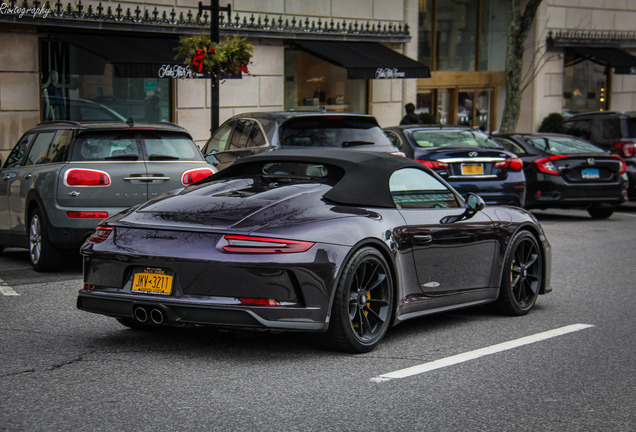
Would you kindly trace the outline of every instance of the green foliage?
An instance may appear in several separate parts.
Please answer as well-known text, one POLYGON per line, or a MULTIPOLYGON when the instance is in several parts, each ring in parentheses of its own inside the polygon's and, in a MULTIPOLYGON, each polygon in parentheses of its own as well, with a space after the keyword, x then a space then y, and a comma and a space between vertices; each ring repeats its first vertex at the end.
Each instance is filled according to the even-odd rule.
POLYGON ((436 116, 430 113, 422 112, 418 114, 419 119, 419 123, 424 124, 437 124, 439 123, 436 116))
POLYGON ((247 73, 247 64, 249 63, 253 53, 254 47, 246 42, 245 39, 236 37, 226 37, 224 42, 218 44, 210 40, 209 36, 205 35, 199 35, 195 36, 183 36, 179 37, 180 45, 175 49, 177 52, 175 59, 190 67, 193 72, 220 79, 231 77, 241 73, 247 73))
POLYGON ((564 118, 563 114, 557 113, 551 113, 544 118, 538 130, 540 132, 551 132, 555 131, 558 126, 563 122, 564 118))

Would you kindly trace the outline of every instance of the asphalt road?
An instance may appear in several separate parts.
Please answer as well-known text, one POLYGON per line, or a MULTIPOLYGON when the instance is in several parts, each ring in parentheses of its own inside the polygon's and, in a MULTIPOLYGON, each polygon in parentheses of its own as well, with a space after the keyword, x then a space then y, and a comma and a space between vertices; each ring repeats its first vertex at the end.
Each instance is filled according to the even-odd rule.
POLYGON ((31 270, 25 251, 10 249, 0 256, 0 431, 188 431, 192 430, 305 431, 636 431, 636 403, 635 284, 636 204, 630 203, 608 220, 592 221, 584 211, 548 211, 536 212, 553 246, 553 293, 541 297, 533 313, 519 318, 497 316, 484 307, 416 319, 393 328, 375 351, 361 355, 346 355, 320 350, 308 335, 291 333, 243 335, 202 329, 137 332, 124 328, 113 319, 75 310, 76 293, 81 286, 81 264, 75 260, 59 273, 42 275, 31 270), (419 366, 413 375, 388 380, 391 372, 419 366))

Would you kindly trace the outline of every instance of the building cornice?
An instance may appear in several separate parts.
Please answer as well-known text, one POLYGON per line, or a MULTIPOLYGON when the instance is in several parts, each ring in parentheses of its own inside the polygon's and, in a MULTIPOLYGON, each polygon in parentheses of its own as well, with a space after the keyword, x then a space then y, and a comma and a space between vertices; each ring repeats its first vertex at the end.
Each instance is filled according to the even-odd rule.
POLYGON ((550 30, 546 41, 548 48, 589 47, 605 47, 628 48, 636 48, 636 32, 622 31, 610 31, 578 30, 555 29, 550 30))
MULTIPOLYGON (((9 0, 0 5, 0 22, 33 27, 41 29, 68 30, 122 31, 164 34, 168 33, 189 35, 209 32, 210 24, 209 16, 206 10, 202 16, 198 16, 198 9, 189 7, 169 8, 160 8, 156 6, 151 10, 139 5, 133 10, 120 6, 103 8, 101 1, 95 8, 91 2, 86 8, 81 1, 64 3, 60 0, 53 4, 48 1, 44 4, 38 0, 24 1, 9 0)), ((408 25, 398 21, 386 21, 343 19, 305 16, 255 14, 252 12, 232 11, 231 18, 220 12, 219 19, 219 30, 221 35, 234 35, 244 37, 275 38, 280 39, 308 39, 394 42, 401 43, 409 42, 411 38, 408 25)))

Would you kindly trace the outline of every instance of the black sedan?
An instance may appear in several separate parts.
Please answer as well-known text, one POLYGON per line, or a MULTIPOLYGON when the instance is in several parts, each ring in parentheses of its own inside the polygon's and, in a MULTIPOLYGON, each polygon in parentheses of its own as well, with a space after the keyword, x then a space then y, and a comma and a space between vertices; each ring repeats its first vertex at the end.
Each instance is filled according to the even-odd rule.
POLYGON ((473 305, 493 303, 500 312, 519 316, 531 311, 539 295, 550 291, 551 248, 539 223, 525 210, 509 207, 486 207, 478 196, 470 195, 467 202, 436 174, 410 159, 385 154, 337 150, 273 151, 241 159, 228 168, 178 192, 155 199, 107 219, 83 247, 84 287, 77 298, 78 309, 114 317, 127 327, 142 328, 161 325, 204 325, 249 329, 266 329, 323 332, 319 338, 332 349, 367 353, 377 345, 389 327, 409 318, 473 305))
POLYGON ((506 204, 524 206, 525 183, 522 161, 513 154, 507 151, 482 131, 465 126, 429 125, 408 125, 385 128, 385 132, 394 145, 408 157, 432 169, 465 196, 469 193, 479 194, 488 204, 506 204))
POLYGON ((564 208, 585 208, 592 218, 607 218, 611 216, 618 205, 626 200, 627 192, 627 179, 625 174, 626 166, 620 156, 612 154, 582 139, 560 134, 514 134, 496 136, 495 139, 506 148, 515 153, 523 160, 526 179, 526 196, 525 207, 529 209, 564 208))

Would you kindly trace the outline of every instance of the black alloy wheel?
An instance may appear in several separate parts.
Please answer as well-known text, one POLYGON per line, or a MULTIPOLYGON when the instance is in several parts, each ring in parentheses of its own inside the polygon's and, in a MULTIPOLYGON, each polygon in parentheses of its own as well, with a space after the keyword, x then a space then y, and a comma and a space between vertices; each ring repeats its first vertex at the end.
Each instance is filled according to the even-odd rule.
POLYGON ((497 309, 504 314, 518 316, 527 314, 535 304, 543 283, 543 259, 542 252, 536 239, 532 234, 526 231, 521 231, 513 237, 504 262, 504 269, 500 291, 496 304, 497 309))
POLYGON ((379 251, 371 247, 364 247, 353 254, 345 266, 336 290, 332 311, 329 328, 322 340, 331 348, 341 351, 357 353, 368 352, 374 349, 384 336, 390 325, 394 301, 393 296, 393 282, 389 267, 385 259, 379 251))

